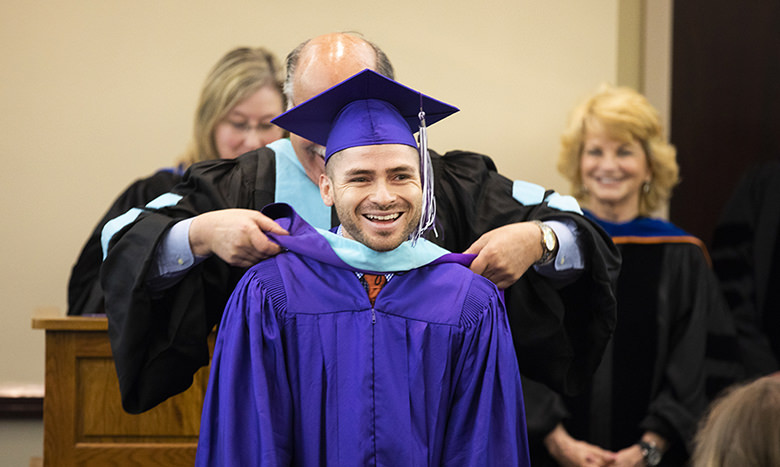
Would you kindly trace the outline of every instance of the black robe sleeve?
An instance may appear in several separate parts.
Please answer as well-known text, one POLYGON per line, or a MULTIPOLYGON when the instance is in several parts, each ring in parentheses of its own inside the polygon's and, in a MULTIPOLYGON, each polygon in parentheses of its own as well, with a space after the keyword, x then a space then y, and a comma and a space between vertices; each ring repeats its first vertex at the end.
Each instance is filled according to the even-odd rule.
POLYGON ((104 304, 103 293, 99 280, 99 272, 103 258, 100 237, 103 228, 108 221, 122 214, 131 208, 143 206, 148 202, 160 195, 167 192, 181 180, 181 175, 171 170, 162 170, 149 177, 138 180, 132 184, 116 199, 92 232, 72 269, 68 285, 68 315, 104 314, 104 304))
POLYGON ((581 215, 552 208, 543 200, 534 205, 524 205, 512 197, 513 182, 497 173, 495 166, 488 156, 455 150, 442 156, 432 153, 437 207, 437 236, 428 238, 452 251, 462 252, 484 233, 504 225, 531 220, 566 219, 576 226, 586 268, 575 282, 560 288, 531 269, 506 291, 507 310, 521 373, 546 384, 566 394, 577 393, 588 384, 614 329, 616 312, 614 285, 619 271, 620 255, 608 235, 598 226, 581 215))
POLYGON ((262 149, 244 155, 234 160, 209 161, 193 165, 185 175, 183 182, 170 191, 183 197, 173 206, 156 210, 145 210, 136 220, 113 236, 101 272, 101 281, 105 296, 111 346, 118 375, 123 406, 129 413, 140 413, 153 407, 169 397, 185 390, 192 384, 193 376, 197 369, 209 363, 207 337, 218 321, 229 296, 245 269, 231 267, 217 257, 211 257, 194 267, 174 286, 156 294, 147 287, 146 277, 159 241, 171 226, 180 220, 210 211, 228 208, 259 209, 273 201, 275 178, 275 162, 272 150, 262 149))
POLYGON ((780 177, 780 162, 773 161, 753 168, 745 174, 725 207, 714 233, 712 253, 713 266, 732 312, 737 326, 741 357, 748 377, 756 377, 780 370, 780 309, 777 283, 780 278, 780 177))

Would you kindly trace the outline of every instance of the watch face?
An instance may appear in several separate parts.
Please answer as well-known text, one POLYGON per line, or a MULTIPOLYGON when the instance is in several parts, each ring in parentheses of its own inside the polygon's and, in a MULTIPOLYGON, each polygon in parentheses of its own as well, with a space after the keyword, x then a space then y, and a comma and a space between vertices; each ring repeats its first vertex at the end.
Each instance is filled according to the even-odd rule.
POLYGON ((661 462, 662 455, 659 449, 654 445, 649 443, 641 442, 639 444, 642 451, 642 454, 646 464, 651 467, 657 466, 661 462))
POLYGON ((545 229, 544 234, 544 240, 547 250, 551 251, 555 249, 556 244, 556 240, 554 234, 551 229, 549 230, 545 229))
POLYGON ((538 226, 542 234, 541 245, 543 251, 541 258, 534 264, 543 265, 548 263, 554 259, 554 253, 557 248, 557 240, 554 231, 548 226, 537 220, 533 221, 538 226))
POLYGON ((655 449, 651 449, 648 453, 647 457, 647 461, 648 465, 652 466, 656 466, 660 463, 661 457, 659 451, 655 449))

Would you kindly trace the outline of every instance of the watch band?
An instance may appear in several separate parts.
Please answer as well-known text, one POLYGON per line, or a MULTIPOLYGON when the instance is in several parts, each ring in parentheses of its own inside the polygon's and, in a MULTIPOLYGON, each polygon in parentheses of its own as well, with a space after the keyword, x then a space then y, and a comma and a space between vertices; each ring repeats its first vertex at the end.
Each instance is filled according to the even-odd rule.
POLYGON ((531 221, 539 227, 542 235, 541 239, 542 255, 540 259, 534 264, 539 265, 544 265, 549 263, 554 260, 555 255, 557 251, 557 237, 551 227, 538 220, 533 220, 531 221))
POLYGON ((662 454, 654 442, 648 442, 640 440, 638 444, 642 453, 644 461, 647 466, 652 467, 658 466, 662 458, 662 454))

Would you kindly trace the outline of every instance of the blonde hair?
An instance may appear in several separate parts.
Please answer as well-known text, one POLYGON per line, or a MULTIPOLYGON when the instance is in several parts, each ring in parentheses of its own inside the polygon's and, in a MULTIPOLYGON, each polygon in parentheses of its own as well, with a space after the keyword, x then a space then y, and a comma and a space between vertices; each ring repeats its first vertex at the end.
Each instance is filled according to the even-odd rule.
POLYGON ((703 420, 695 439, 695 446, 692 463, 693 467, 771 467, 780 465, 780 376, 775 375, 757 379, 752 383, 736 387, 714 402, 707 416, 703 420))
POLYGON ((623 142, 639 141, 645 151, 652 176, 648 191, 642 191, 640 197, 639 214, 645 216, 649 215, 670 198, 672 189, 679 182, 679 169, 676 159, 676 149, 666 142, 663 129, 657 112, 646 98, 631 88, 602 85, 597 92, 587 98, 571 111, 567 126, 561 137, 561 147, 557 167, 560 173, 570 181, 572 195, 580 201, 587 201, 588 193, 584 190, 580 168, 580 160, 586 135, 589 129, 596 127, 603 129, 610 137, 623 142))
POLYGON ((282 95, 282 88, 284 73, 277 58, 263 47, 241 47, 232 50, 222 57, 211 70, 204 83, 195 115, 192 141, 180 162, 187 166, 197 162, 219 158, 214 138, 215 128, 235 106, 265 86, 271 86, 282 95))

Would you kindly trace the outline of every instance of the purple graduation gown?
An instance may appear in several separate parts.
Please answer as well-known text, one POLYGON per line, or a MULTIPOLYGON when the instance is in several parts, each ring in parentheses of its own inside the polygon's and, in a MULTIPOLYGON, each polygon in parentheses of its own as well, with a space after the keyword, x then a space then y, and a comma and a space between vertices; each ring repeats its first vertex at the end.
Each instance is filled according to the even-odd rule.
MULTIPOLYGON (((422 465, 530 465, 519 371, 503 302, 494 284, 463 267, 471 258, 448 253, 423 266, 395 274, 379 294, 373 308, 354 270, 367 270, 346 264, 322 233, 305 223, 287 205, 274 205, 284 216, 276 220, 292 234, 276 240, 289 251, 250 268, 232 294, 220 324, 201 423, 196 465, 301 465, 305 466, 422 465)), ((387 265, 380 264, 373 272, 386 272, 387 265)), ((432 244, 422 241, 418 245, 422 250, 432 244)))

